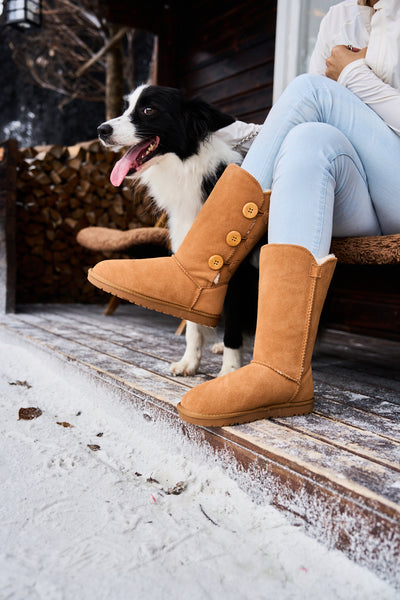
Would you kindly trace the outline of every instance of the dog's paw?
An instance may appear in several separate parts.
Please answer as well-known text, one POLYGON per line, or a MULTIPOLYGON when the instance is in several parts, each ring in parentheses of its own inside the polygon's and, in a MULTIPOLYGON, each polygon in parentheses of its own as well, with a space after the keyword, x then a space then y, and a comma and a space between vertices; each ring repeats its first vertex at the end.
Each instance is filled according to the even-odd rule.
POLYGON ((241 356, 241 349, 233 349, 225 347, 224 348, 222 366, 218 374, 218 378, 234 371, 240 368, 242 363, 241 356))
POLYGON ((212 347, 212 353, 215 354, 223 354, 224 350, 224 343, 222 342, 216 342, 212 347))
POLYGON ((175 376, 188 376, 195 375, 197 371, 199 365, 199 361, 195 360, 190 360, 183 358, 180 361, 172 363, 170 366, 170 372, 175 376))
POLYGON ((228 374, 240 368, 240 365, 237 366, 233 365, 227 365, 223 364, 217 376, 218 377, 228 374))

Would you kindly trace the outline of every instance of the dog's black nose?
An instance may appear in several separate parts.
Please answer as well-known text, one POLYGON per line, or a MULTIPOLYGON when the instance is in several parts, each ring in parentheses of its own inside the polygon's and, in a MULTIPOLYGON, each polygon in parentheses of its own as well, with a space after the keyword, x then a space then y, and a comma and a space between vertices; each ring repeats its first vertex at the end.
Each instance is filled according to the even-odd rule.
POLYGON ((103 138, 103 139, 108 137, 112 134, 113 130, 112 126, 106 123, 102 123, 97 129, 97 130, 99 137, 103 138))

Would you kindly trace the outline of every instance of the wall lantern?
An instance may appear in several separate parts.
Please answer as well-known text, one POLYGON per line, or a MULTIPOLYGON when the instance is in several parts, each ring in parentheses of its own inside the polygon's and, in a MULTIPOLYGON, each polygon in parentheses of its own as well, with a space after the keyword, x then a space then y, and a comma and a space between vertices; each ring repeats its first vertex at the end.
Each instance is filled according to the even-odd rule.
POLYGON ((40 0, 4 0, 0 5, 0 10, 2 5, 3 10, 0 18, 2 26, 11 25, 23 30, 29 29, 33 27, 40 27, 41 23, 41 4, 40 0))

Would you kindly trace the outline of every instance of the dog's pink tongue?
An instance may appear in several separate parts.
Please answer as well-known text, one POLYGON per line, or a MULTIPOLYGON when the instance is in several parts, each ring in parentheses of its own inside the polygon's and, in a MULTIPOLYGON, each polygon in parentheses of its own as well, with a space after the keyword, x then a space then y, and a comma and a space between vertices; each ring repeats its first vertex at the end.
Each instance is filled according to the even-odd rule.
POLYGON ((130 169, 135 167, 137 157, 142 148, 142 144, 131 147, 115 165, 111 173, 110 178, 111 183, 116 187, 120 186, 130 169))

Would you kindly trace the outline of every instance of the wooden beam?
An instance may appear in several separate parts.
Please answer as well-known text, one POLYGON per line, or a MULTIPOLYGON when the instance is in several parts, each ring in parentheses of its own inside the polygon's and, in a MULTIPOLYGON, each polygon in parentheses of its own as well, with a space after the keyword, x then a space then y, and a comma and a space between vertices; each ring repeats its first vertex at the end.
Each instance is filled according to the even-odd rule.
POLYGON ((0 145, 0 313, 15 312, 16 284, 16 170, 18 151, 18 143, 14 140, 8 140, 0 145))

